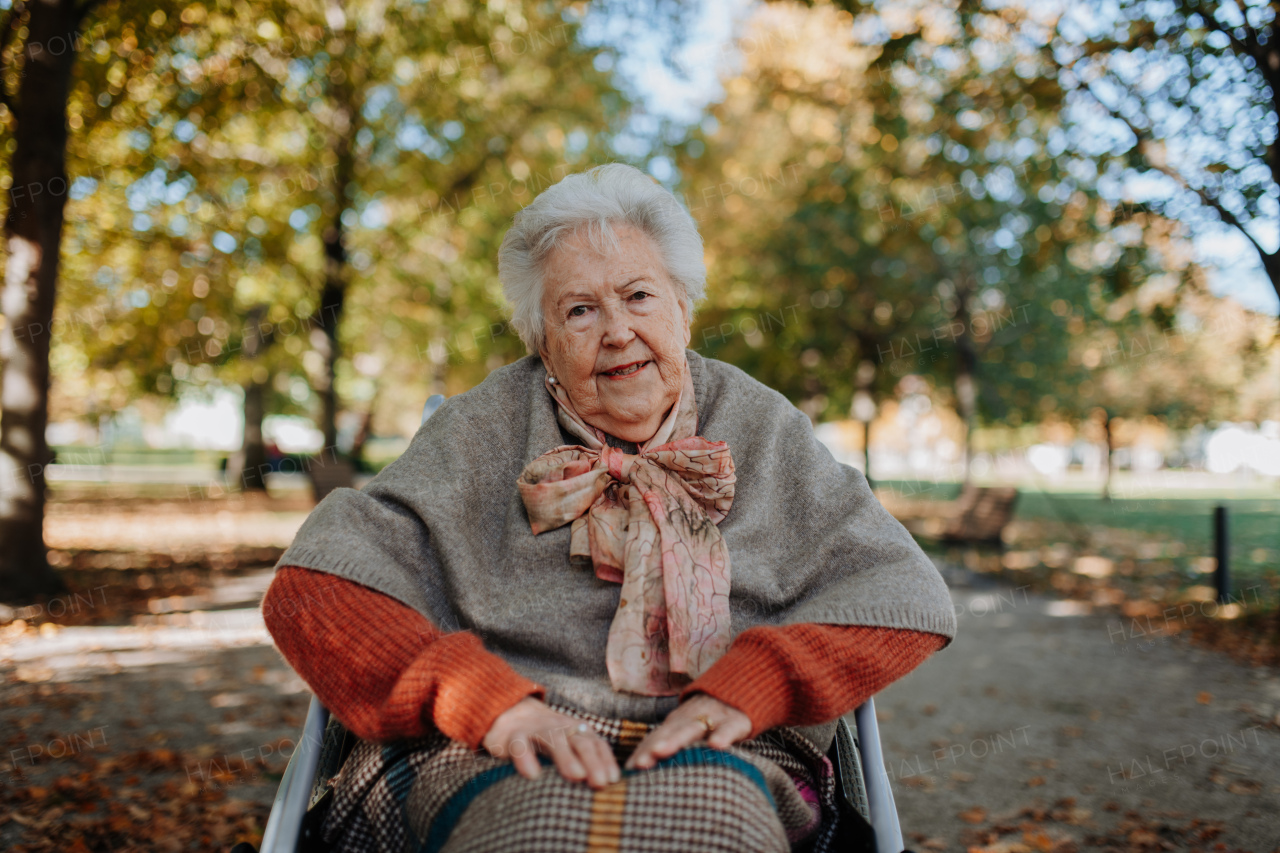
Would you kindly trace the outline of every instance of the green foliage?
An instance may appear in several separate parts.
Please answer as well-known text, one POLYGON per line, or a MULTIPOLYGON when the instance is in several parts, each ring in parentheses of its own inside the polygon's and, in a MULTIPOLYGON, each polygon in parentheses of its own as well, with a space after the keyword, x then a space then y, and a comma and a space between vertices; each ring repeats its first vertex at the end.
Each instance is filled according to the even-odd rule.
POLYGON ((479 10, 447 3, 346 4, 254 4, 217 1, 155 8, 142 23, 98 24, 87 39, 72 103, 72 174, 80 176, 70 212, 57 362, 63 416, 116 408, 141 394, 172 395, 191 385, 272 381, 277 393, 269 412, 305 408, 324 365, 313 345, 327 318, 316 314, 327 272, 338 272, 347 288, 340 334, 344 353, 365 356, 362 374, 348 358, 338 364, 339 392, 369 402, 377 382, 423 399, 432 383, 458 390, 478 382, 493 362, 523 353, 516 336, 503 332, 495 263, 497 242, 515 210, 564 174, 603 154, 607 131, 628 109, 576 41, 578 22, 566 4, 510 3, 479 10), (266 355, 243 359, 247 316, 255 306, 265 306, 266 355), (326 228, 341 230, 345 258, 327 254, 326 228))
POLYGON ((1280 161, 1275 154, 1280 113, 1280 46, 1275 42, 1276 5, 1262 0, 1205 3, 1184 1, 1122 0, 1077 4, 1057 22, 1052 56, 1075 107, 1092 118, 1096 129, 1088 143, 1103 173, 1115 182, 1141 180, 1147 187, 1159 187, 1151 201, 1161 211, 1188 221, 1216 218, 1237 230, 1256 248, 1274 287, 1280 292, 1280 254, 1274 240, 1280 161))
MULTIPOLYGON (((876 365, 871 390, 883 397, 909 375, 924 377, 947 399, 967 347, 976 363, 979 418, 1010 423, 1080 417, 1092 404, 1076 392, 1091 372, 1072 351, 1085 334, 1104 326, 1121 330, 1146 321, 1132 294, 1158 272, 1178 290, 1190 272, 1175 229, 1145 209, 1119 209, 1100 197, 1092 160, 1076 143, 1062 116, 1066 98, 1045 55, 1049 35, 1009 10, 950 17, 938 7, 918 18, 877 18, 890 37, 882 45, 857 42, 849 15, 821 6, 806 11, 771 8, 757 19, 743 74, 727 83, 728 97, 712 111, 715 121, 686 146, 682 164, 696 199, 699 186, 734 188, 705 210, 704 227, 715 259, 712 304, 700 314, 707 351, 742 365, 819 417, 847 417, 861 361, 876 365), (788 309, 793 321, 765 334, 719 334, 720 329, 739 329, 751 315, 774 316, 788 309)), ((1147 311, 1173 310, 1173 304, 1146 301, 1147 311)))

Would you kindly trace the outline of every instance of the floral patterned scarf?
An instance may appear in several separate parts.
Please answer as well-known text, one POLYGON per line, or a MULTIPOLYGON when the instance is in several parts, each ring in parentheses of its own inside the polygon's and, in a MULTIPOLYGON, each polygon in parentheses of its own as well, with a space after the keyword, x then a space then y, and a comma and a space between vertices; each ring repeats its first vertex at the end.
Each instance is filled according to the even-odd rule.
POLYGON ((736 477, 728 445, 696 436, 697 410, 690 372, 686 362, 682 392, 656 433, 633 456, 606 444, 606 433, 582 421, 562 386, 547 381, 546 387, 557 403, 558 423, 585 444, 561 446, 531 461, 516 481, 535 535, 572 522, 570 555, 573 562, 590 562, 600 579, 622 584, 621 599, 609 632, 606 656, 612 689, 652 696, 672 695, 708 669, 727 649, 731 638, 729 605, 730 565, 728 550, 716 525, 726 516, 732 504, 736 477))

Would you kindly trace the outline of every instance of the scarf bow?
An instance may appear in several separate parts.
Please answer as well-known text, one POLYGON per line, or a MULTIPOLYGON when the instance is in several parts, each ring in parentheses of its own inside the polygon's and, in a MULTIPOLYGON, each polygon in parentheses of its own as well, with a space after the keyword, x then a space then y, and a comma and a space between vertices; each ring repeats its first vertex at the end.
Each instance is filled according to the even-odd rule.
POLYGON ((621 598, 609 632, 606 659, 613 689, 653 696, 672 695, 708 669, 727 650, 730 640, 728 549, 716 525, 728 514, 734 496, 734 466, 727 444, 695 436, 697 418, 691 379, 686 365, 684 388, 659 430, 632 455, 605 444, 605 433, 581 421, 561 386, 546 383, 556 401, 558 421, 586 445, 564 445, 540 456, 525 467, 517 483, 535 535, 571 523, 571 562, 592 565, 599 579, 622 584, 621 598))

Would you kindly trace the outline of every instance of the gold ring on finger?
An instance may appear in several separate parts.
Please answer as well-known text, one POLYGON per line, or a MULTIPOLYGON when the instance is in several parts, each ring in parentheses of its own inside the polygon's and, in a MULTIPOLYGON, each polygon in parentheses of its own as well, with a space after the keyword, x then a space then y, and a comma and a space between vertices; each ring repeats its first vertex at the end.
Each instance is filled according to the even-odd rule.
POLYGON ((712 734, 716 729, 719 726, 706 715, 698 715, 695 719, 702 724, 707 735, 712 734))

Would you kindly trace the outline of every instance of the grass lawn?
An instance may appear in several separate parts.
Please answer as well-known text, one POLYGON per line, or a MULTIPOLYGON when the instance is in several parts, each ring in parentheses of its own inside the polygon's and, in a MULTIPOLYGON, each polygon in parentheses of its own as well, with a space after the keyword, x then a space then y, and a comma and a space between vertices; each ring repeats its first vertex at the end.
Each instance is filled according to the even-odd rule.
MULTIPOLYGON (((1230 552, 1233 575, 1243 577, 1280 572, 1280 496, 1270 497, 1259 491, 1240 498, 1189 490, 1132 498, 1101 499, 1096 492, 1053 491, 1022 486, 1014 520, 1062 524, 1062 531, 1077 539, 1092 538, 1091 531, 1107 528, 1149 533, 1153 543, 1181 544, 1171 552, 1166 548, 1163 555, 1191 565, 1198 558, 1213 557, 1213 515, 1216 505, 1228 506, 1230 552)), ((959 493, 959 483, 941 483, 923 488, 919 482, 879 481, 875 485, 923 500, 951 500, 959 493)))

